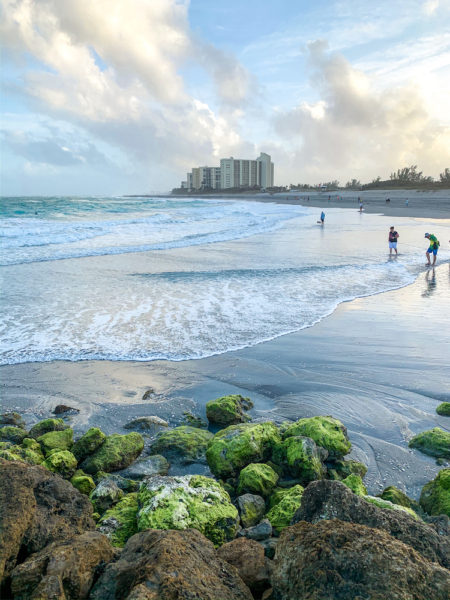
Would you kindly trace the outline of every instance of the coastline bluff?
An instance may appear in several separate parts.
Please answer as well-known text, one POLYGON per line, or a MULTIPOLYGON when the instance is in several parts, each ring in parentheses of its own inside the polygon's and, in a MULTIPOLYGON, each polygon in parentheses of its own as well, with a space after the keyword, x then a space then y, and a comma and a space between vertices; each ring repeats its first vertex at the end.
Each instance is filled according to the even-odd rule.
POLYGON ((251 422, 244 410, 252 408, 249 400, 238 397, 218 399, 219 408, 227 411, 226 421, 232 424, 210 433, 198 418, 198 427, 181 425, 144 440, 139 433, 105 435, 99 428, 91 428, 76 441, 69 426, 61 419, 44 419, 27 432, 23 422, 16 419, 17 424, 5 423, 0 444, 0 549, 1 597, 20 600, 37 598, 127 600, 176 598, 282 600, 364 597, 403 600, 446 600, 450 589, 448 497, 449 469, 445 468, 425 487, 419 504, 391 485, 378 497, 369 496, 363 482, 366 466, 346 457, 352 448, 344 424, 329 416, 303 418, 291 423, 251 422), (178 465, 204 474, 171 475, 171 465, 178 465))

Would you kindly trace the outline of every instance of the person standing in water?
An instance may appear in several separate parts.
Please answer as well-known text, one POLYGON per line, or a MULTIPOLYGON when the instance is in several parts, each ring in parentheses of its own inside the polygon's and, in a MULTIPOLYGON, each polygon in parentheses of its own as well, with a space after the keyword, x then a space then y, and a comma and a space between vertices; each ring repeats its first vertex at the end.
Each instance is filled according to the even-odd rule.
POLYGON ((431 266, 431 264, 434 266, 436 262, 437 254, 440 243, 439 242, 434 234, 426 233, 425 236, 429 241, 429 247, 426 253, 427 262, 427 266, 431 266), (434 254, 433 263, 431 263, 430 258, 430 254, 434 254))
POLYGON ((359 212, 362 213, 363 209, 363 204, 361 200, 359 202, 359 212))
POLYGON ((320 220, 322 225, 324 224, 325 216, 325 215, 324 211, 322 211, 320 216, 320 220))
POLYGON ((395 231, 394 226, 391 226, 389 232, 388 240, 389 244, 389 250, 390 250, 389 254, 392 255, 392 250, 396 250, 395 251, 396 256, 398 254, 397 249, 397 241, 399 237, 399 235, 397 231, 395 231))

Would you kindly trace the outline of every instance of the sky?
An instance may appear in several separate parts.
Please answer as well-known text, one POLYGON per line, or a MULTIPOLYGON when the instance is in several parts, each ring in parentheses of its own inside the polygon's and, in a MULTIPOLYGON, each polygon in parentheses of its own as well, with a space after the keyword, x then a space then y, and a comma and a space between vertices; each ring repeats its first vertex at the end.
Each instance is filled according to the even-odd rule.
POLYGON ((114 195, 165 192, 179 186, 193 166, 219 166, 220 157, 255 159, 261 151, 270 154, 275 165, 275 185, 318 183, 337 179, 343 184, 353 178, 366 182, 413 164, 436 179, 450 164, 450 0, 246 0, 0 0, 1 78, 1 195, 114 195))

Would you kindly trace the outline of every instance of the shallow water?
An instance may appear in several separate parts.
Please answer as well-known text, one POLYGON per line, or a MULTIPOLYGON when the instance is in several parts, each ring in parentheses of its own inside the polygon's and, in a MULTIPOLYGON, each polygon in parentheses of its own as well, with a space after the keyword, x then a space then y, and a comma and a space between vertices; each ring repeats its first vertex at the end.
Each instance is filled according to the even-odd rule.
MULTIPOLYGON (((328 209, 324 228, 316 223, 320 210, 298 206, 214 199, 25 198, 2 199, 0 271, 3 292, 1 302, 1 365, 35 361, 103 359, 118 360, 179 360, 203 357, 253 345, 313 325, 331 313, 340 302, 411 284, 423 267, 426 244, 422 234, 432 226, 418 219, 396 219, 396 228, 400 233, 400 257, 390 260, 387 253, 387 222, 385 217, 361 214, 356 210, 328 209)), ((434 223, 432 231, 447 240, 443 225, 434 223)), ((450 260, 450 252, 441 248, 439 261, 450 260)))

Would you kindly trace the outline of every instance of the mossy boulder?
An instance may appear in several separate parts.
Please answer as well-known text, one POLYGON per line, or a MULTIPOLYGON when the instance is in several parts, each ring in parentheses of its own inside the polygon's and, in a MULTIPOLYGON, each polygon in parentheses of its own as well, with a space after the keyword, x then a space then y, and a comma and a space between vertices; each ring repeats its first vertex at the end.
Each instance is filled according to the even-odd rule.
POLYGON ((275 446, 273 451, 272 458, 273 462, 283 467, 288 474, 299 479, 304 483, 323 478, 326 471, 322 461, 327 456, 327 452, 317 446, 315 442, 310 438, 301 436, 291 436, 275 446))
POLYGON ((102 514, 109 509, 123 497, 124 493, 117 485, 115 482, 107 478, 103 478, 97 485, 90 495, 90 499, 94 507, 94 511, 102 514))
POLYGON ((79 461, 81 461, 88 456, 93 453, 103 444, 106 439, 106 436, 99 428, 93 427, 83 434, 75 443, 72 451, 79 461))
POLYGON ((10 425, 5 426, 0 428, 0 441, 9 441, 15 444, 20 444, 23 440, 28 434, 26 430, 19 427, 14 426, 10 425))
POLYGON ((20 446, 9 442, 0 442, 0 457, 9 460, 18 460, 29 464, 36 465, 40 464, 44 461, 44 457, 41 451, 40 445, 36 441, 29 438, 25 438, 20 446))
POLYGON ((49 432, 54 431, 62 431, 68 427, 61 418, 51 418, 40 421, 31 428, 29 432, 28 437, 36 439, 41 436, 49 432))
POLYGON ((281 442, 277 426, 271 422, 253 424, 249 423, 230 426, 220 431, 209 441, 206 453, 206 458, 209 466, 214 475, 220 478, 227 478, 236 474, 244 467, 253 462, 259 463, 264 462, 271 456, 273 448, 281 442))
POLYGON ((409 508, 395 504, 389 501, 381 499, 380 497, 376 497, 368 495, 363 496, 363 498, 366 501, 378 507, 383 509, 400 511, 405 512, 416 519, 416 520, 420 520, 420 518, 415 511, 409 508))
POLYGON ((301 419, 290 425, 286 428, 283 434, 283 439, 293 436, 303 436, 311 438, 317 445, 328 450, 328 460, 336 460, 341 458, 350 452, 351 444, 348 438, 346 428, 340 421, 329 416, 318 416, 314 417, 301 419))
POLYGON ((56 450, 70 450, 73 445, 73 432, 71 428, 60 431, 55 431, 49 432, 37 438, 37 440, 46 456, 56 450))
POLYGON ((236 500, 242 525, 245 528, 252 527, 261 521, 266 511, 266 506, 264 498, 261 496, 247 493, 240 496, 236 500))
POLYGON ((25 429, 25 423, 23 419, 19 413, 15 412, 7 412, 9 413, 4 413, 0 415, 0 425, 12 425, 20 428, 25 429))
POLYGON ((77 466, 77 461, 74 455, 70 452, 66 450, 61 451, 55 451, 51 453, 41 465, 51 471, 59 474, 66 479, 70 479, 75 473, 77 466))
POLYGON ((104 515, 98 520, 97 529, 109 538, 113 546, 119 547, 123 547, 128 539, 138 531, 137 526, 138 500, 138 493, 130 493, 121 498, 115 506, 106 511, 104 515))
POLYGON ((102 479, 107 479, 114 482, 117 486, 120 489, 126 493, 135 492, 139 489, 140 482, 125 477, 120 474, 116 473, 109 473, 97 472, 96 477, 97 485, 102 479))
POLYGON ((416 448, 425 454, 439 458, 450 458, 450 433, 445 431, 438 427, 422 432, 412 438, 409 443, 409 447, 416 448))
POLYGON ((139 456, 143 449, 144 445, 144 441, 141 435, 135 432, 125 435, 113 434, 107 437, 100 447, 83 461, 80 466, 87 473, 92 474, 99 471, 110 472, 126 468, 139 456))
POLYGON ((352 459, 344 460, 345 459, 340 459, 330 462, 330 468, 328 468, 327 473, 328 478, 341 481, 350 475, 353 474, 359 475, 363 480, 367 472, 367 466, 360 462, 352 459))
POLYGON ((405 494, 401 490, 394 486, 387 486, 379 496, 381 499, 386 500, 403 507, 410 508, 416 511, 419 509, 418 503, 411 499, 405 494))
POLYGON ((205 460, 205 454, 208 442, 213 436, 210 432, 199 428, 187 426, 180 426, 173 429, 160 433, 151 448, 153 454, 159 454, 170 460, 178 460, 184 464, 188 464, 205 460))
POLYGON ((295 513, 299 509, 304 489, 302 486, 298 484, 288 489, 278 489, 276 493, 270 498, 270 509, 266 515, 272 526, 278 532, 290 525, 290 523, 295 513))
POLYGON ((253 407, 253 403, 251 400, 240 395, 227 395, 211 401, 206 404, 206 413, 208 420, 212 423, 226 426, 248 421, 250 417, 244 413, 253 407))
POLYGON ((194 415, 190 412, 189 411, 183 413, 183 419, 181 423, 181 425, 185 425, 197 428, 203 428, 201 429, 207 428, 208 424, 201 417, 194 415))
POLYGON ((355 474, 350 474, 348 477, 342 480, 342 483, 349 487, 353 492, 359 496, 363 497, 368 494, 367 490, 360 476, 355 474))
POLYGON ((92 478, 81 470, 77 470, 71 478, 70 483, 81 493, 85 495, 89 496, 96 486, 92 478))
POLYGON ((450 517, 450 468, 440 470, 436 478, 425 485, 422 490, 419 502, 424 511, 431 515, 439 515, 444 514, 450 517))
POLYGON ((278 474, 268 465, 261 463, 252 463, 240 471, 238 482, 238 493, 241 494, 245 493, 256 494, 265 497, 269 496, 276 484, 279 478, 278 474))
POLYGON ((239 522, 237 509, 231 503, 229 495, 218 482, 213 479, 198 475, 187 475, 178 477, 156 476, 144 481, 141 485, 138 498, 140 509, 138 513, 138 530, 151 529, 172 529, 181 530, 193 528, 201 532, 217 546, 231 540, 235 537, 239 522))
POLYGON ((438 414, 442 416, 450 416, 450 402, 444 402, 440 404, 436 409, 437 414, 438 414))

